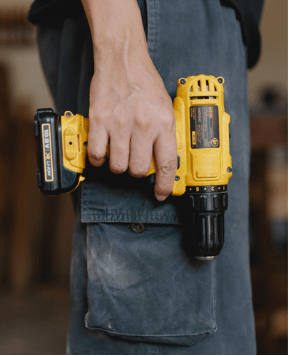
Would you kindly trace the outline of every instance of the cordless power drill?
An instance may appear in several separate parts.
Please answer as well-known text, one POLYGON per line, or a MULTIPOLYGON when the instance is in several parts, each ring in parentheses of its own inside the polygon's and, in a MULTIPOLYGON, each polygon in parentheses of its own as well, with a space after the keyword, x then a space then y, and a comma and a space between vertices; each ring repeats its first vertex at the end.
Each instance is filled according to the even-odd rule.
MULTIPOLYGON (((178 79, 177 95, 173 103, 176 121, 176 132, 178 167, 176 172, 172 195, 183 197, 193 237, 193 247, 196 258, 202 260, 210 260, 216 257, 220 252, 224 242, 224 212, 228 206, 227 183, 232 174, 232 161, 229 148, 229 127, 230 117, 224 110, 224 78, 202 75, 178 79)), ((67 111, 60 118, 50 109, 38 109, 35 114, 34 122, 37 145, 38 169, 38 188, 46 195, 56 195, 76 189, 85 178, 83 174, 86 160, 89 123, 88 119, 80 115, 67 111)), ((146 176, 156 173, 154 156, 152 157, 151 166, 146 176)), ((109 146, 106 154, 109 155, 109 146)))

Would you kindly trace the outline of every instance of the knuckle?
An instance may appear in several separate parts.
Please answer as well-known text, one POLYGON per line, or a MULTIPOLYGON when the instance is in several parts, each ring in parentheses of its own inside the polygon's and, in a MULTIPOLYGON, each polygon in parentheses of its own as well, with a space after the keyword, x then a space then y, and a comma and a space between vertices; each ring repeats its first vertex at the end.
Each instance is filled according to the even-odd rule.
POLYGON ((169 131, 174 130, 175 128, 175 118, 173 114, 169 111, 168 110, 163 112, 163 115, 161 115, 160 119, 165 128, 169 131))
POLYGON ((97 111, 94 107, 90 107, 89 110, 89 118, 95 120, 97 120, 102 117, 100 108, 99 107, 97 111))
POLYGON ((140 132, 146 132, 150 129, 151 125, 151 123, 148 117, 138 115, 137 117, 136 115, 135 122, 136 126, 142 131, 140 132))
POLYGON ((114 173, 118 174, 123 173, 127 170, 127 164, 119 162, 113 163, 115 162, 110 162, 110 170, 114 173))
POLYGON ((98 151, 89 151, 88 153, 89 159, 92 164, 95 163, 102 161, 105 157, 105 154, 98 151))
POLYGON ((104 125, 107 121, 111 115, 111 113, 107 108, 100 104, 97 104, 96 108, 95 106, 89 109, 89 116, 90 128, 98 129, 96 128, 100 125, 104 125))
POLYGON ((157 170, 161 173, 165 175, 170 175, 175 174, 175 173, 177 169, 177 161, 175 160, 168 160, 164 162, 162 162, 159 166, 158 164, 157 170))
POLYGON ((129 166, 129 171, 132 176, 137 177, 142 177, 146 175, 148 171, 148 169, 146 169, 142 166, 133 164, 129 166))
POLYGON ((128 127, 128 120, 126 116, 124 115, 120 115, 118 116, 113 120, 116 124, 117 129, 120 131, 122 131, 128 127))

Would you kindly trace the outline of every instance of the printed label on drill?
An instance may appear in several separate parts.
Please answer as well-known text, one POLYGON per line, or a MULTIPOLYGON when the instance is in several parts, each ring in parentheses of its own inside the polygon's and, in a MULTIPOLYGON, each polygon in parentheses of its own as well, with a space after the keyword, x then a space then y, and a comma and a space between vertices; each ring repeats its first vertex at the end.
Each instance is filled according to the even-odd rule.
POLYGON ((219 137, 219 123, 218 106, 214 105, 212 106, 191 106, 190 109, 191 140, 191 148, 216 148, 220 146, 219 137))
POLYGON ((45 173, 44 177, 46 182, 51 182, 54 180, 53 165, 52 155, 51 144, 51 133, 50 124, 43 124, 42 127, 42 135, 44 162, 44 167, 45 173))

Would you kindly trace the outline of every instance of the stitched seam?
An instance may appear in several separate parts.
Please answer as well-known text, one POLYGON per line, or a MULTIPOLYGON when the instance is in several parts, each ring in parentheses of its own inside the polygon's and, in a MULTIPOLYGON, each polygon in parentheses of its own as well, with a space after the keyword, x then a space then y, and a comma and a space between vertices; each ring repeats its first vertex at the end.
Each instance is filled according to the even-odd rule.
POLYGON ((95 330, 100 330, 109 333, 117 335, 129 336, 138 337, 150 337, 154 338, 163 337, 177 337, 192 336, 205 335, 210 333, 210 331, 215 331, 215 328, 211 328, 207 331, 200 332, 200 333, 180 334, 168 334, 160 335, 140 334, 136 334, 122 333, 109 330, 99 327, 93 327, 89 326, 87 321, 86 320, 85 325, 88 329, 95 330))
POLYGON ((143 215, 136 215, 110 214, 87 214, 83 213, 82 216, 82 222, 108 222, 131 223, 135 222, 150 223, 154 223, 167 224, 169 223, 174 224, 181 225, 181 223, 177 217, 173 217, 169 215, 151 216, 146 216, 145 219, 143 215))
POLYGON ((119 212, 115 213, 113 212, 109 212, 109 210, 104 213, 96 213, 91 211, 91 209, 88 209, 88 211, 82 211, 83 216, 84 215, 91 216, 134 216, 146 217, 159 218, 167 217, 175 219, 179 217, 178 216, 174 214, 168 213, 163 213, 159 214, 157 213, 153 214, 148 214, 146 215, 140 212, 136 213, 131 212, 133 211, 119 212))

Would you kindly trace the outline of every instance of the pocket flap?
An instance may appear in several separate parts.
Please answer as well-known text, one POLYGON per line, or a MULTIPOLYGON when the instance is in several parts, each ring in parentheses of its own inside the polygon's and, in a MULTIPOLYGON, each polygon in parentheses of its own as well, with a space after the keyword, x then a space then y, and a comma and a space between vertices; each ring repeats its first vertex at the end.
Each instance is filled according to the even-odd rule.
POLYGON ((162 224, 180 224, 179 210, 177 205, 181 204, 180 197, 169 196, 164 202, 160 202, 155 199, 153 185, 149 183, 147 178, 134 178, 127 173, 117 175, 110 172, 100 172, 98 180, 89 177, 82 183, 81 204, 81 222, 88 223, 108 222, 121 223, 131 223, 136 222, 162 224))

